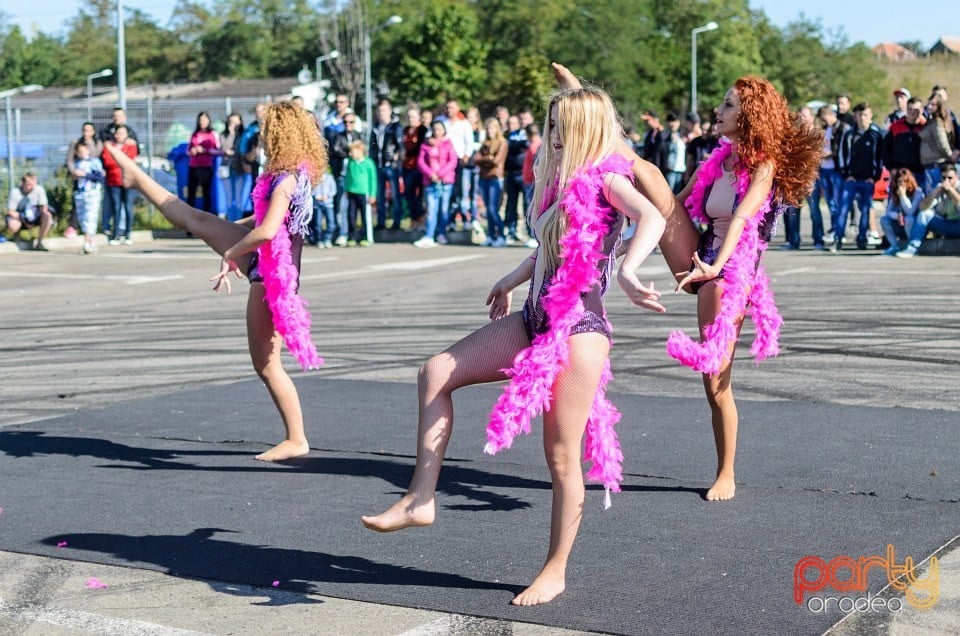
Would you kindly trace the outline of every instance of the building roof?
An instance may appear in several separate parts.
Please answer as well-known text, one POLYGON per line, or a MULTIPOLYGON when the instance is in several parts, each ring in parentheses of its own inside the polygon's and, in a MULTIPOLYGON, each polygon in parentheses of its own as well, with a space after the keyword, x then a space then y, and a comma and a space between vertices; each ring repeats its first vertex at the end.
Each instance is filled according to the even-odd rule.
MULTIPOLYGON (((263 99, 269 96, 274 100, 291 98, 293 88, 301 86, 295 77, 252 80, 234 80, 226 79, 210 82, 149 84, 127 85, 126 98, 130 100, 142 100, 152 96, 155 99, 191 98, 244 98, 263 99)), ((75 99, 86 100, 86 87, 47 87, 42 90, 13 96, 11 100, 75 99)), ((103 86, 93 85, 92 100, 95 105, 101 107, 105 104, 116 104, 119 100, 116 86, 103 86)))
POLYGON ((931 52, 942 47, 948 50, 956 53, 960 53, 960 37, 942 36, 931 48, 931 52))
POLYGON ((881 43, 876 45, 871 49, 875 56, 897 61, 916 59, 916 54, 912 51, 896 43, 881 43))

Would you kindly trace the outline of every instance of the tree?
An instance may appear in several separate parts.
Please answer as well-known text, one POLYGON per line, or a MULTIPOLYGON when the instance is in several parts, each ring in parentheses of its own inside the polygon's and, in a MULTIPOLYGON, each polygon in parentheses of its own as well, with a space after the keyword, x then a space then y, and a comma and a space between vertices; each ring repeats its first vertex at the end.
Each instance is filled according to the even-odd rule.
POLYGON ((488 75, 485 68, 489 46, 488 42, 480 37, 477 17, 462 1, 431 2, 419 17, 396 37, 393 50, 399 62, 392 70, 387 61, 382 62, 391 84, 396 86, 400 94, 429 106, 454 98, 466 103, 473 103, 480 95, 488 75))

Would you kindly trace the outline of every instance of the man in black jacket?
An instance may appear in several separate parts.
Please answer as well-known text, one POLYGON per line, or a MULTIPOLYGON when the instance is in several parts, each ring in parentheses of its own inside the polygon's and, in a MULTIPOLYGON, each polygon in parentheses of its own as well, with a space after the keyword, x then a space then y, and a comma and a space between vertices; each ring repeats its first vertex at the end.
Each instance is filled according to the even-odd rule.
POLYGON ((347 202, 344 196, 344 181, 346 166, 346 160, 349 155, 349 145, 355 141, 362 141, 362 135, 356 131, 357 117, 355 113, 349 112, 343 116, 344 131, 333 133, 332 142, 329 151, 329 161, 332 174, 335 178, 337 187, 334 203, 340 235, 334 240, 334 244, 341 247, 346 246, 347 242, 347 202))
POLYGON ((857 201, 860 214, 857 238, 857 248, 862 250, 867 248, 867 233, 869 225, 869 216, 873 200, 874 184, 882 176, 882 148, 883 134, 880 128, 872 122, 873 113, 869 103, 863 102, 855 106, 853 112, 856 125, 845 133, 841 139, 838 151, 839 166, 844 179, 840 211, 834 244, 830 251, 834 253, 842 249, 842 242, 848 219, 855 199, 857 201))
POLYGON ((403 214, 399 185, 400 173, 400 153, 402 146, 403 131, 398 118, 394 116, 391 103, 384 98, 377 106, 376 119, 370 131, 369 142, 369 155, 377 165, 379 199, 377 205, 377 216, 376 229, 380 230, 385 229, 387 208, 386 197, 386 183, 390 184, 391 207, 393 208, 393 229, 399 229, 403 214))
POLYGON ((883 144, 883 164, 892 173, 895 168, 907 168, 912 172, 918 184, 924 184, 924 170, 920 158, 920 152, 921 140, 919 134, 925 123, 923 116, 923 103, 919 98, 913 97, 906 102, 906 116, 891 123, 883 144))

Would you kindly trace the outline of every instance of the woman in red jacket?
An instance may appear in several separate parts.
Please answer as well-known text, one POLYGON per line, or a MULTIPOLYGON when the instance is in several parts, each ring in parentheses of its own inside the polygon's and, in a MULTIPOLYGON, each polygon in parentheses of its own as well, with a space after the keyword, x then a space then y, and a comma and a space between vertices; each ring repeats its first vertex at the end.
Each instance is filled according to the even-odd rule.
POLYGON ((108 236, 109 245, 132 244, 131 235, 134 218, 134 211, 133 207, 134 191, 124 187, 121 169, 110 153, 106 151, 107 145, 117 147, 126 155, 132 159, 138 155, 138 147, 136 142, 130 138, 127 127, 121 124, 116 127, 113 141, 106 141, 101 158, 106 175, 107 196, 105 201, 103 228, 112 228, 112 235, 108 236), (112 223, 107 221, 112 218, 112 223))
POLYGON ((196 207, 197 190, 202 187, 203 193, 203 209, 208 212, 212 212, 213 163, 215 156, 221 154, 218 133, 212 129, 210 115, 205 111, 201 111, 198 115, 195 130, 188 144, 189 165, 187 195, 187 203, 192 207, 196 207))

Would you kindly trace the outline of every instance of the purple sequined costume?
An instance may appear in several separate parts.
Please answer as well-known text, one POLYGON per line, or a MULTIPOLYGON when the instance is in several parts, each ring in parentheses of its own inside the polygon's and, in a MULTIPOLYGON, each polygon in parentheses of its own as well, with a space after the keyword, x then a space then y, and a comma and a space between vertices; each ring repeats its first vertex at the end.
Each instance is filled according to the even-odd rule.
MULTIPOLYGON (((291 249, 291 260, 299 275, 301 261, 302 247, 313 213, 311 194, 312 190, 308 175, 303 171, 294 172, 297 180, 286 221, 287 228, 290 235, 291 249)), ((259 253, 254 250, 249 263, 247 274, 250 283, 263 282, 263 278, 259 268, 259 253)), ((289 173, 284 172, 275 175, 269 188, 264 195, 268 203, 275 188, 289 173)))

